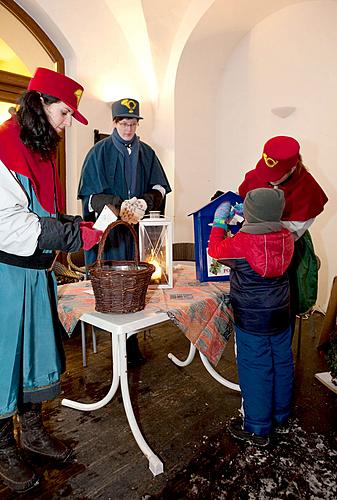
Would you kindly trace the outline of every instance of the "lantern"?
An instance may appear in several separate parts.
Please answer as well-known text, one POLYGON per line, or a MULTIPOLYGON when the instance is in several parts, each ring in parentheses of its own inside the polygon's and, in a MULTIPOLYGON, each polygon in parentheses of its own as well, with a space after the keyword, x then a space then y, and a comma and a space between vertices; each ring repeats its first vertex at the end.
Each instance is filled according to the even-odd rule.
POLYGON ((172 248, 172 221, 168 218, 161 216, 159 212, 150 212, 149 216, 142 219, 139 223, 139 241, 140 257, 141 261, 145 261, 154 265, 156 270, 152 275, 150 286, 156 286, 160 288, 172 288, 173 284, 172 248))

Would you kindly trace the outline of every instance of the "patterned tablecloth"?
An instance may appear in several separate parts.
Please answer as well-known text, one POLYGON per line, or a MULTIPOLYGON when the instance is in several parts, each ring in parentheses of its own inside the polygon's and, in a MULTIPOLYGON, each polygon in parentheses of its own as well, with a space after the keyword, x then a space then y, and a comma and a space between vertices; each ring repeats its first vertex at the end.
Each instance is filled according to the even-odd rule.
MULTIPOLYGON (((195 346, 199 350, 206 356, 213 365, 217 365, 232 331, 232 312, 229 301, 229 282, 198 282, 195 277, 195 267, 190 265, 175 265, 173 274, 174 280, 174 287, 170 289, 148 289, 146 300, 146 309, 155 311, 166 312, 169 317, 195 346)), ((58 286, 58 311, 61 323, 70 337, 82 314, 95 311, 95 300, 93 295, 90 281, 74 283, 58 286)))

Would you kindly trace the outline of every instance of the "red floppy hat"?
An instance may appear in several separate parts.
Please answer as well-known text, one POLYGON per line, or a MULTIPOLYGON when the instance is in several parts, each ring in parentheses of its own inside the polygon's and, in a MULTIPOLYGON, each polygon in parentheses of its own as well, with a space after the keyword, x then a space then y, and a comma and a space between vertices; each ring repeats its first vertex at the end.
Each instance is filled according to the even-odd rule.
POLYGON ((296 165, 299 159, 300 144, 294 138, 286 136, 277 136, 268 140, 264 146, 262 157, 256 165, 256 173, 260 179, 266 182, 274 182, 280 179, 296 165))
POLYGON ((50 95, 59 99, 69 106, 74 112, 73 117, 81 123, 87 125, 88 121, 77 109, 84 89, 80 84, 68 77, 60 73, 44 68, 40 67, 36 69, 34 76, 31 79, 28 86, 28 90, 33 90, 50 95))

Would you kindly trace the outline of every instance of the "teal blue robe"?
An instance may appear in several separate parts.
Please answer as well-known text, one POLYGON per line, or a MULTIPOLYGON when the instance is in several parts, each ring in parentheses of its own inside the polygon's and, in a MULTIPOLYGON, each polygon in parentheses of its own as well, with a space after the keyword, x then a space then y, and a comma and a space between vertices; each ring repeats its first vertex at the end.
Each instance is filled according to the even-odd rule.
MULTIPOLYGON (((57 291, 55 278, 51 273, 44 270, 22 268, 6 264, 0 262, 0 316, 1 320, 0 347, 0 418, 8 417, 16 413, 18 402, 39 402, 52 399, 60 392, 60 376, 64 366, 64 355, 57 315, 57 291)), ((54 216, 44 210, 39 203, 31 187, 29 179, 18 175, 30 199, 29 208, 40 216, 54 216)))

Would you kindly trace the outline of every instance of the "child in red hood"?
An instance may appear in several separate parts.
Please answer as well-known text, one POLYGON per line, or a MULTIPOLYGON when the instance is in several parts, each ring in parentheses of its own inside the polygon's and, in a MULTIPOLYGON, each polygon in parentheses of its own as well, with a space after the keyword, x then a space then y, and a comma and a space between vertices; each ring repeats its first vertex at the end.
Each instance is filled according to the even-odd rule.
POLYGON ((283 191, 278 189, 258 188, 247 193, 243 206, 245 221, 240 231, 233 238, 226 238, 226 231, 231 207, 228 201, 223 203, 216 210, 208 248, 209 254, 231 268, 230 291, 236 335, 239 381, 243 399, 244 419, 231 421, 228 428, 234 437, 259 446, 268 446, 269 437, 274 425, 284 424, 290 416, 293 379, 293 364, 291 342, 289 283, 287 269, 292 259, 294 248, 294 239, 289 230, 284 228, 280 222, 285 203, 283 191))

